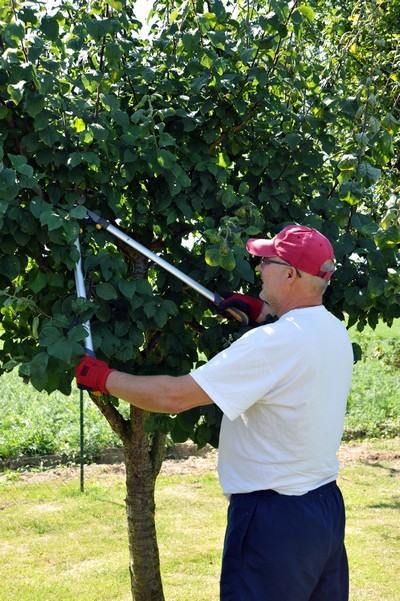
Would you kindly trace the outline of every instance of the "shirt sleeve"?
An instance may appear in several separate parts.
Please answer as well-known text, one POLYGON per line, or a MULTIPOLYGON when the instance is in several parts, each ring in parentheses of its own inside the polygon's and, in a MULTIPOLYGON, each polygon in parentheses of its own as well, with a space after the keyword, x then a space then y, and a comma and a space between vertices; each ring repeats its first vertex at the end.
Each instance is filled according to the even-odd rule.
POLYGON ((268 328, 257 328, 247 333, 228 348, 217 355, 206 364, 192 371, 190 375, 220 408, 230 420, 234 420, 251 406, 259 401, 263 400, 275 383, 274 375, 269 363, 266 359, 266 353, 260 350, 260 345, 265 344, 265 340, 268 335, 268 328))

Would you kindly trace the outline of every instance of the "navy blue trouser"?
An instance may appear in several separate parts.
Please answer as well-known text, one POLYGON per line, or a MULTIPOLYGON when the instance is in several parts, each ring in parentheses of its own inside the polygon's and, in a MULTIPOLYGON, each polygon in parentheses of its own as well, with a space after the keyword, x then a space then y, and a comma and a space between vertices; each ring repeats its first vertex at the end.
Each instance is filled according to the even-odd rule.
POLYGON ((220 601, 348 601, 349 589, 348 563, 344 544, 345 512, 342 495, 336 483, 332 482, 304 495, 298 496, 280 495, 273 491, 262 491, 232 495, 228 511, 228 519, 222 563, 220 590, 220 601))

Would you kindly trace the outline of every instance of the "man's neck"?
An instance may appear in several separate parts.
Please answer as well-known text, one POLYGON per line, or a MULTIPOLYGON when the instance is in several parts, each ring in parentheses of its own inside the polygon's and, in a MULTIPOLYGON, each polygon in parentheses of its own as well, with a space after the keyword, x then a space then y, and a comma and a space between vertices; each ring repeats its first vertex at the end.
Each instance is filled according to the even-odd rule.
POLYGON ((281 307, 277 313, 278 317, 280 317, 288 312, 296 309, 300 309, 318 306, 322 306, 322 299, 318 299, 312 300, 311 299, 308 301, 300 302, 294 302, 285 304, 285 306, 281 307))

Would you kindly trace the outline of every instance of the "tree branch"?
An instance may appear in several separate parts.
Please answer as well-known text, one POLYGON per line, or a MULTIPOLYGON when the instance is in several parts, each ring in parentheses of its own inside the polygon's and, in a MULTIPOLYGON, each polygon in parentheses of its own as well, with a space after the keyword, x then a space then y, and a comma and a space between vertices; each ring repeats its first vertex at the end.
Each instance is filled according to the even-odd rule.
POLYGON ((102 397, 95 396, 94 394, 89 393, 90 398, 100 411, 107 420, 114 432, 118 435, 123 443, 129 436, 129 421, 125 420, 115 407, 109 403, 105 403, 102 399, 102 397))

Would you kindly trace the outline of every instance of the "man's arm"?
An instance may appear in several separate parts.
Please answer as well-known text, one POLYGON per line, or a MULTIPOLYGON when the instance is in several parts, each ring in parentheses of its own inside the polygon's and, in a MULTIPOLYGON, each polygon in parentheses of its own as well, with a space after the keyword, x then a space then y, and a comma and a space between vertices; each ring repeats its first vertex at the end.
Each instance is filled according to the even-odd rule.
POLYGON ((195 381, 190 375, 185 375, 176 377, 164 375, 150 376, 136 376, 117 371, 112 371, 106 381, 106 387, 110 394, 135 406, 151 412, 176 414, 197 406, 211 404, 213 401, 195 381))
POLYGON ((76 368, 76 376, 78 387, 110 394, 135 406, 151 412, 166 413, 179 413, 196 406, 211 404, 212 400, 189 374, 176 377, 166 375, 148 376, 137 376, 111 369, 105 362, 91 357, 85 356, 76 368))

